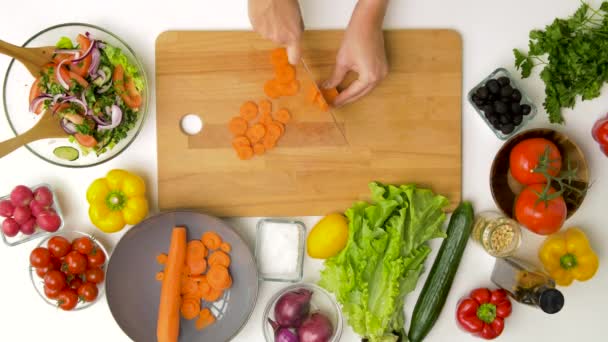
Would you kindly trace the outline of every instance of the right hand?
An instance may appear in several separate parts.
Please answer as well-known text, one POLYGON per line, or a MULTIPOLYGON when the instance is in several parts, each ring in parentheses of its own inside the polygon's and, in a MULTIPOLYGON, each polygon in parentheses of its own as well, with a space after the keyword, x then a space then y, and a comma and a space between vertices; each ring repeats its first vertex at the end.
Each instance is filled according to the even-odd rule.
POLYGON ((299 5, 298 0, 248 0, 248 7, 249 16, 253 29, 263 37, 286 47, 290 64, 294 65, 298 63, 301 57, 300 39, 304 28, 299 5))

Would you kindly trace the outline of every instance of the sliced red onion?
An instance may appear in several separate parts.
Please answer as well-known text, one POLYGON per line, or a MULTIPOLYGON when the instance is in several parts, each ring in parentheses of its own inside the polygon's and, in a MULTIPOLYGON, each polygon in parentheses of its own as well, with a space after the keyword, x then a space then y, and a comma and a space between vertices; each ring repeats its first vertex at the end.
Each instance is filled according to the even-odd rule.
POLYGON ((89 75, 96 76, 98 73, 98 69, 100 65, 101 57, 101 55, 98 47, 98 43, 97 41, 93 41, 92 45, 96 45, 95 46, 91 53, 92 61, 90 66, 88 70, 89 75))
POLYGON ((84 102, 80 99, 77 98, 73 96, 72 96, 64 99, 62 102, 63 103, 69 102, 78 104, 79 105, 84 109, 85 113, 89 110, 88 109, 85 102, 84 102))
POLYGON ((81 96, 81 100, 84 104, 85 113, 83 114, 88 115, 92 114, 92 111, 90 109, 86 100, 85 94, 87 90, 86 89, 82 92, 81 96))
POLYGON ((64 59, 58 64, 55 72, 56 76, 56 78, 62 87, 67 90, 70 88, 67 82, 62 78, 61 73, 60 71, 62 67, 68 60, 69 59, 64 59))
POLYGON ((108 76, 106 74, 103 70, 104 69, 98 69, 96 75, 97 73, 97 78, 96 76, 95 80, 100 79, 102 84, 105 83, 106 80, 108 76))
POLYGON ((60 124, 63 130, 68 134, 73 134, 77 133, 77 130, 75 124, 64 118, 60 121, 60 124))
POLYGON ((95 41, 93 40, 90 45, 88 49, 79 57, 73 60, 72 59, 72 63, 78 63, 88 57, 94 49, 95 49, 96 45, 95 41))
POLYGON ((56 103, 60 101, 65 97, 67 96, 64 94, 58 94, 54 96, 53 97, 53 103, 56 103))
POLYGON ((114 129, 115 128, 122 122, 122 118, 123 114, 122 111, 119 106, 115 105, 112 105, 111 110, 111 114, 112 121, 110 125, 100 125, 97 129, 99 130, 98 131, 114 129))
POLYGON ((112 81, 109 81, 96 91, 98 94, 102 94, 106 92, 110 89, 112 85, 112 81))
POLYGON ((52 98, 50 95, 46 94, 42 94, 34 98, 30 104, 30 109, 29 107, 30 112, 34 113, 37 107, 42 103, 47 100, 51 100, 52 98))
POLYGON ((94 115, 96 114, 92 115, 93 120, 99 125, 102 126, 108 126, 112 123, 105 120, 100 116, 102 115, 94 115))

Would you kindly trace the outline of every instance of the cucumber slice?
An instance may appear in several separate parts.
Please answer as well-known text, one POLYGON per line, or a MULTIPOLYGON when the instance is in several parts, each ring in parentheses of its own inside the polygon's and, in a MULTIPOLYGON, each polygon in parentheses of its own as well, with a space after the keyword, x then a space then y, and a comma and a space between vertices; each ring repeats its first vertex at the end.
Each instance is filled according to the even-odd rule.
POLYGON ((100 68, 106 75, 106 76, 105 80, 99 77, 91 82, 100 87, 111 80, 112 76, 112 72, 110 68, 106 66, 101 66, 100 68))
POLYGON ((74 161, 78 159, 79 157, 79 151, 73 147, 69 146, 63 146, 55 148, 53 152, 58 158, 70 161, 74 161))

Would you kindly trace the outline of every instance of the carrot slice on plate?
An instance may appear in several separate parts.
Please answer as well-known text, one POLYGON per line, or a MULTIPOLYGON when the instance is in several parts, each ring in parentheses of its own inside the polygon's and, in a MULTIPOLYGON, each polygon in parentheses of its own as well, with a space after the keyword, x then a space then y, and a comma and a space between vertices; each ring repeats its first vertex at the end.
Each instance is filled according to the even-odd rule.
POLYGON ((220 250, 217 250, 210 255, 209 258, 208 262, 210 267, 216 265, 221 265, 227 268, 230 266, 231 261, 230 256, 226 253, 220 250))
POLYGON ((220 249, 226 253, 230 253, 231 251, 231 246, 228 242, 224 242, 220 245, 220 249))
POLYGON ((203 273, 207 267, 207 262, 205 258, 206 252, 206 248, 203 243, 199 240, 193 240, 187 243, 186 259, 186 263, 189 269, 189 273, 196 275, 203 273))
POLYGON ((215 250, 220 248, 222 241, 221 237, 215 232, 213 231, 207 231, 202 235, 201 239, 202 243, 210 250, 215 250))
POLYGON ((266 129, 264 125, 260 123, 257 123, 248 129, 246 134, 252 144, 254 144, 258 142, 263 138, 266 133, 266 129))
POLYGON ((159 281, 163 281, 165 277, 165 275, 164 271, 161 271, 156 273, 155 279, 159 281))
POLYGON ((226 267, 218 264, 214 264, 214 265, 210 267, 207 273, 207 280, 209 284, 212 288, 220 290, 224 290, 230 288, 232 284, 232 279, 226 267))
POLYGON ((182 315, 185 319, 190 320, 196 318, 200 313, 200 297, 197 301, 196 298, 188 297, 182 298, 182 302, 180 310, 182 315))
POLYGON ((248 121, 254 120, 257 116, 258 114, 258 108, 256 103, 252 101, 247 101, 241 105, 240 110, 240 114, 242 118, 248 121))
POLYGON ((272 102, 266 99, 261 99, 258 105, 259 110, 262 115, 269 113, 271 113, 272 109, 272 102))
POLYGON ((216 301, 220 299, 224 293, 224 290, 218 289, 214 289, 214 288, 210 286, 207 295, 202 297, 203 300, 211 303, 216 301))
POLYGON ((292 96, 296 95, 299 91, 300 85, 298 80, 293 80, 287 83, 279 83, 279 89, 280 95, 285 96, 292 96))
POLYGON ((167 261, 168 255, 164 253, 161 253, 157 255, 156 259, 158 264, 163 265, 165 265, 167 261))
POLYGON ((289 64, 287 52, 285 48, 277 48, 271 51, 271 62, 273 66, 278 67, 284 65, 289 64))
POLYGON ((230 120, 229 125, 229 129, 232 134, 236 136, 243 135, 244 135, 247 129, 248 125, 247 121, 244 118, 240 117, 235 117, 230 120))
MULTIPOLYGON (((264 154, 266 149, 265 148, 263 142, 259 142, 255 144, 254 143, 253 148, 254 154, 258 155, 262 155, 264 154)), ((223 248, 224 244, 223 243, 221 247, 223 251, 223 248)))
POLYGON ((197 320, 195 324, 196 329, 198 330, 202 330, 206 328, 214 323, 216 319, 215 318, 208 308, 203 308, 205 309, 202 309, 197 320))
POLYGON ((251 143, 247 137, 243 136, 238 136, 232 139, 232 146, 236 149, 240 147, 250 147, 251 145, 251 143))
POLYGON ((290 112, 286 109, 284 108, 282 108, 278 110, 274 115, 276 118, 276 120, 284 124, 286 124, 290 121, 291 117, 291 116, 290 112))
POLYGON ((266 81, 264 85, 264 91, 267 96, 273 99, 275 99, 281 96, 280 84, 276 79, 273 79, 266 81))
POLYGON ((291 65, 287 64, 285 65, 277 66, 275 69, 275 76, 277 80, 281 83, 288 83, 295 79, 296 77, 296 71, 294 67, 291 65))
POLYGON ((181 290, 181 294, 186 295, 190 294, 191 295, 195 295, 198 291, 198 283, 193 280, 188 278, 189 279, 183 279, 182 282, 181 290))

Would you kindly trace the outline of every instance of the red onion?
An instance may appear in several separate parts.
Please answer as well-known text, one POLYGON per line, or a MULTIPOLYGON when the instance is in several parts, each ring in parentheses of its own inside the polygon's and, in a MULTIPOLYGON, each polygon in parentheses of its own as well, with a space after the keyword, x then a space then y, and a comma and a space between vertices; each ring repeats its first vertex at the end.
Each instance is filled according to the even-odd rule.
MULTIPOLYGON (((97 114, 93 113, 93 115, 91 115, 93 119, 98 125, 103 126, 107 126, 111 124, 111 122, 109 122, 100 116, 104 115, 102 114, 97 114)), ((108 116, 111 116, 111 111, 110 113, 109 107, 106 107, 106 112, 108 116)))
POLYGON ((88 74, 91 75, 97 75, 97 74, 101 59, 101 55, 97 45, 97 41, 93 41, 92 45, 96 45, 91 53, 92 61, 90 67, 89 65, 88 74))
POLYGON ((73 64, 78 63, 88 57, 96 46, 95 41, 91 39, 91 43, 88 49, 79 57, 72 60, 72 62, 73 64))
POLYGON ((333 334, 333 327, 329 319, 324 315, 318 312, 316 312, 304 321, 298 329, 298 337, 301 342, 326 342, 330 340, 333 334))
POLYGON ((67 96, 64 94, 58 94, 54 96, 53 97, 53 103, 57 103, 58 102, 67 96))
POLYGON ((61 86, 65 89, 68 90, 70 88, 68 84, 63 78, 60 71, 62 67, 68 60, 69 59, 64 59, 58 64, 56 70, 55 69, 56 78, 61 86))
POLYGON ((268 317, 268 322, 269 322, 274 332, 274 336, 275 338, 274 342, 299 342, 299 339, 296 333, 295 333, 291 330, 287 328, 281 328, 276 322, 269 318, 268 317))
POLYGON ((122 111, 119 106, 115 105, 112 105, 111 110, 111 119, 112 121, 110 125, 101 125, 97 127, 98 131, 114 129, 116 127, 122 122, 122 118, 123 114, 122 111))
MULTIPOLYGON (((61 103, 72 102, 70 103, 75 103, 82 107, 86 115, 88 108, 85 102, 81 99, 79 99, 74 96, 69 96, 71 97, 67 97, 61 101, 63 102, 61 103)), ((84 94, 83 92, 83 96, 84 98, 84 94)))
POLYGON ((34 98, 30 104, 30 106, 29 108, 30 112, 35 112, 36 108, 42 103, 47 100, 51 100, 52 98, 50 95, 46 94, 41 94, 41 95, 34 98))
POLYGON ((282 327, 295 328, 299 327, 309 314, 310 308, 310 302, 312 295, 312 291, 303 288, 297 290, 291 291, 284 294, 279 298, 274 308, 275 318, 278 324, 282 327))
POLYGON ((77 130, 75 125, 71 122, 64 118, 62 120, 61 118, 60 124, 63 130, 68 134, 73 134, 77 133, 77 130))

